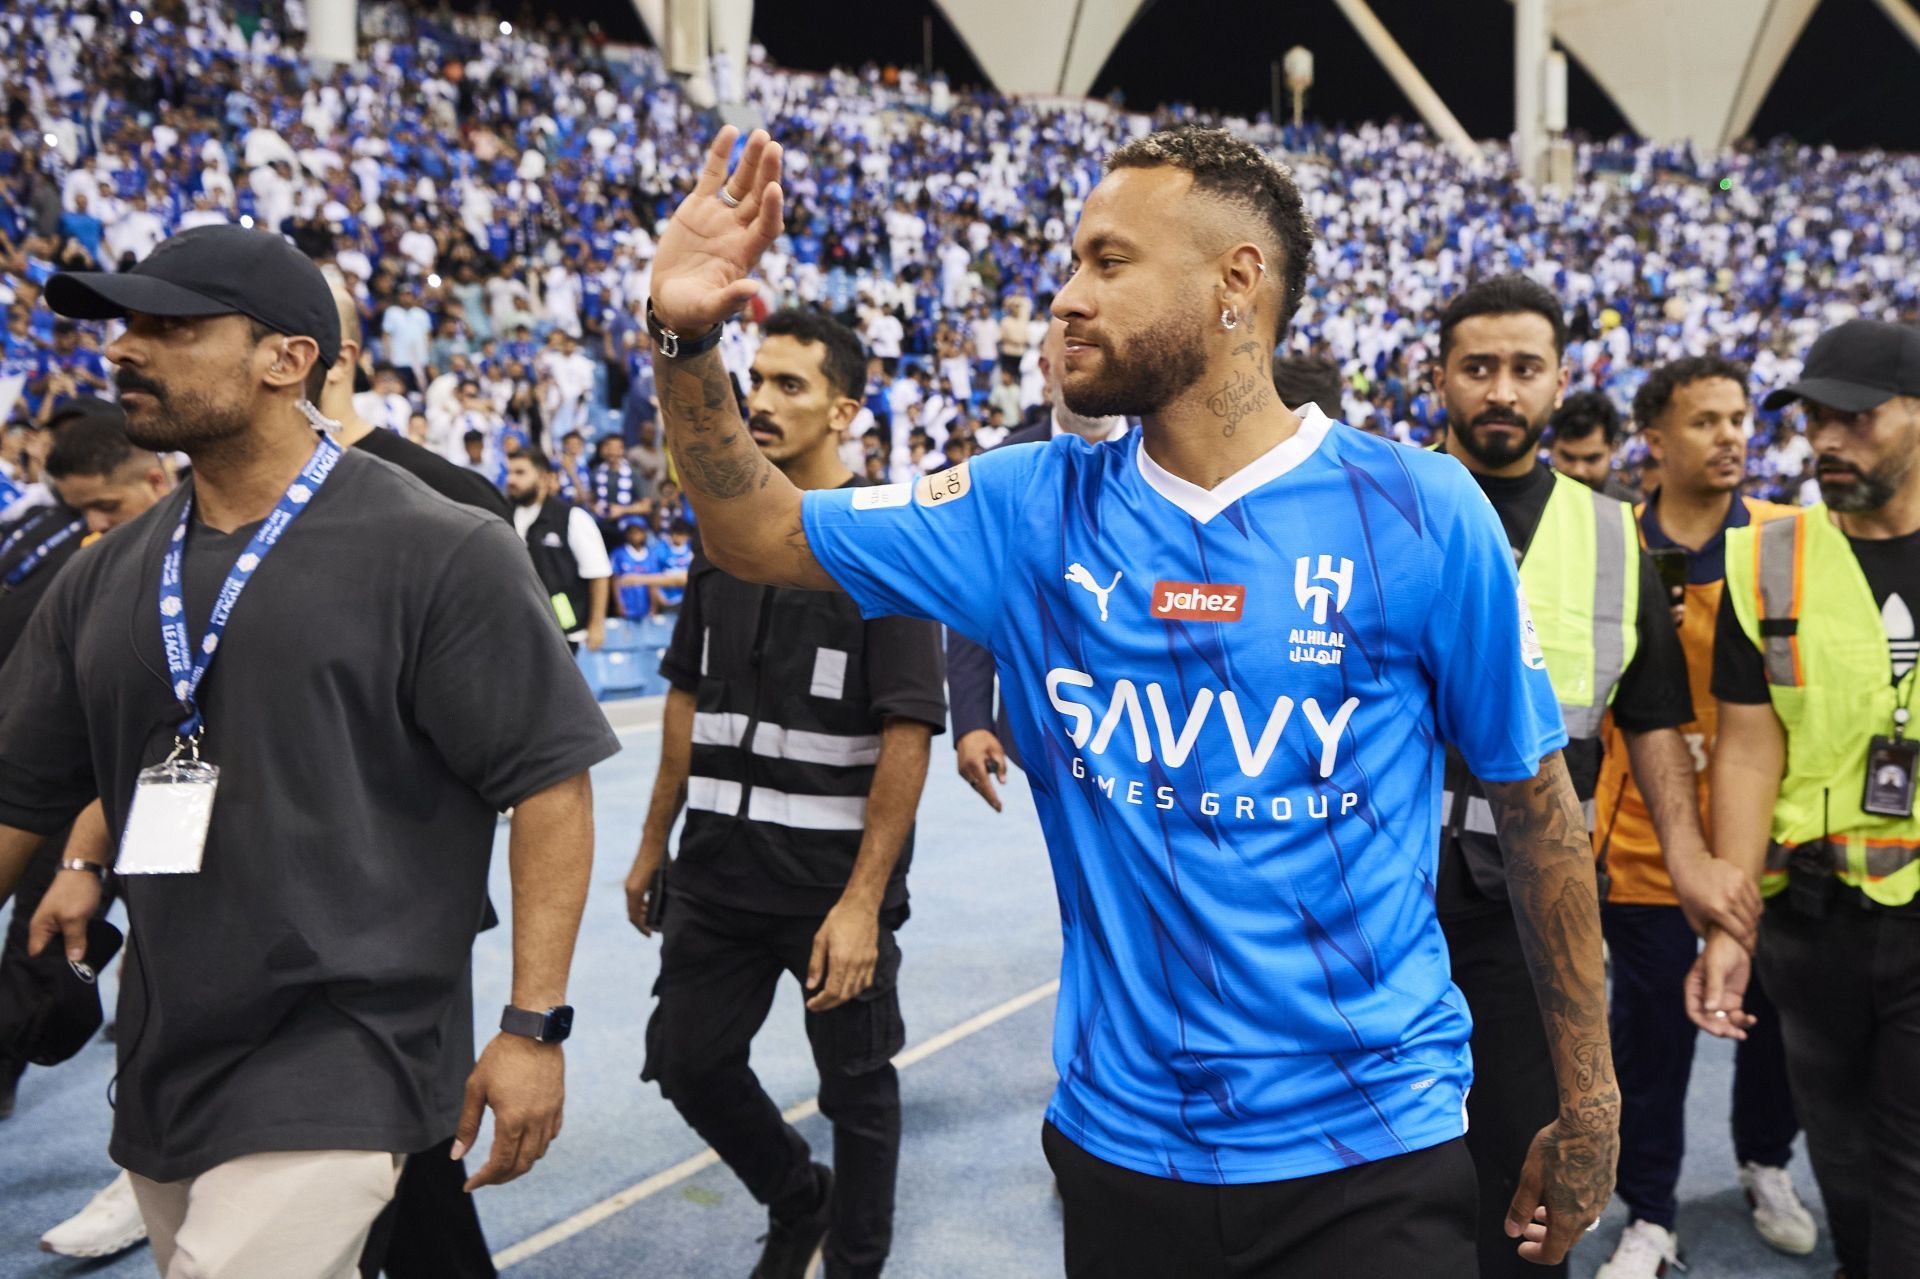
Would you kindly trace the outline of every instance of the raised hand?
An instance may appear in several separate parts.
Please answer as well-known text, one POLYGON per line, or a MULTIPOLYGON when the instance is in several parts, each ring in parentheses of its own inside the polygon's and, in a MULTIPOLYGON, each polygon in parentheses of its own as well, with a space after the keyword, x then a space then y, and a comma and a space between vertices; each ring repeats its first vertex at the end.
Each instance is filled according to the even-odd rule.
POLYGON ((713 140, 696 186, 676 210, 658 243, 651 280, 651 300, 659 323, 683 335, 697 335, 729 318, 757 293, 759 285, 748 277, 763 253, 782 232, 781 149, 762 129, 751 133, 739 166, 730 176, 726 165, 739 130, 727 125, 713 140))

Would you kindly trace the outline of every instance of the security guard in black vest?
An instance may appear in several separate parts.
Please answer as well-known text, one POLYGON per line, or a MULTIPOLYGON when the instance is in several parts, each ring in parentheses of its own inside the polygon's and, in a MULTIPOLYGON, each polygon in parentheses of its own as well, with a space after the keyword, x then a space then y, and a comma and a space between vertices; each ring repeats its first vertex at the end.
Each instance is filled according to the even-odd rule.
MULTIPOLYGON (((662 927, 664 943, 643 1071, 769 1210, 770 1227, 754 1279, 800 1279, 824 1242, 828 1278, 879 1276, 889 1250, 900 1127, 899 1087, 891 1059, 905 1041, 896 988, 900 957, 893 933, 907 918, 906 868, 931 739, 946 719, 939 626, 894 616, 867 621, 845 595, 764 587, 738 581, 696 555, 663 673, 669 679, 661 762, 640 847, 626 885, 631 919, 643 934, 662 927), (834 1125, 834 1168, 819 1164, 753 1075, 747 1058, 783 971, 805 983, 807 1028, 820 1078, 819 1108, 834 1125), (688 812, 677 859, 663 876, 668 835, 683 806, 688 812)), ((866 358, 851 331, 813 312, 785 311, 768 318, 753 366, 748 426, 764 455, 802 489, 858 484, 837 453, 864 393, 866 358)))
POLYGON ((552 495, 556 484, 551 461, 538 448, 524 447, 509 456, 506 491, 513 508, 513 524, 526 542, 537 573, 550 598, 555 616, 575 653, 584 640, 590 651, 598 651, 604 644, 613 569, 597 524, 587 509, 570 505, 552 495))

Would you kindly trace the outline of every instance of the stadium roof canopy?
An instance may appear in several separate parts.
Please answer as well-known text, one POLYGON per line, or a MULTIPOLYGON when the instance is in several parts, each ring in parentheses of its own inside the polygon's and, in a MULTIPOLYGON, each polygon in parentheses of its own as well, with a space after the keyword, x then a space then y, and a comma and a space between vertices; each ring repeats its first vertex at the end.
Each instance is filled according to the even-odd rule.
MULTIPOLYGON (((1553 36, 1600 84, 1637 132, 1659 141, 1689 140, 1716 147, 1743 135, 1819 0, 1550 0, 1548 21, 1553 36)), ((998 89, 1015 94, 1086 95, 1145 0, 935 0, 998 89)), ((1280 0, 1289 5, 1331 4, 1333 0, 1280 0)))

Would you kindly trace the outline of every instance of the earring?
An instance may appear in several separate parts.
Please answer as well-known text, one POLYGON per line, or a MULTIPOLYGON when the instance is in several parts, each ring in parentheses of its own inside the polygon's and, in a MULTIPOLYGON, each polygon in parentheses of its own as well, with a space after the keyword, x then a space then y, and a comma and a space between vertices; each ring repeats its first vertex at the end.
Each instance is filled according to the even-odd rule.
POLYGON ((1237 327, 1239 317, 1233 308, 1223 308, 1221 315, 1221 322, 1223 329, 1232 330, 1237 327))

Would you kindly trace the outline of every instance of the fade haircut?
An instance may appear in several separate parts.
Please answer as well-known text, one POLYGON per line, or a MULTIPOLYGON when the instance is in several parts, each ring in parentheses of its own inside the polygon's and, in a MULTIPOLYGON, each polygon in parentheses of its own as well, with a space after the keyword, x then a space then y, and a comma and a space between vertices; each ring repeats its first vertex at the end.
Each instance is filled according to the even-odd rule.
POLYGON ((77 475, 110 478, 130 463, 143 461, 152 465, 159 464, 153 454, 136 447, 127 437, 123 416, 102 414, 70 416, 59 429, 46 459, 45 470, 54 479, 64 479, 77 475))
POLYGON ((1748 372, 1744 367, 1718 356, 1707 355, 1673 360, 1655 368, 1635 394, 1632 407, 1634 419, 1642 429, 1657 426, 1657 419, 1669 406, 1675 392, 1683 386, 1702 380, 1725 378, 1740 387, 1744 398, 1748 398, 1748 372))
POLYGON ((1279 270, 1273 273, 1281 289, 1281 306, 1277 334, 1284 334, 1305 292, 1306 273, 1315 233, 1289 169, 1271 160, 1260 149, 1220 128, 1186 127, 1153 133, 1124 144, 1106 157, 1105 167, 1108 172, 1129 168, 1173 167, 1191 175, 1193 191, 1231 207, 1258 221, 1279 250, 1279 270))
POLYGON ((841 397, 858 401, 864 398, 867 379, 867 357, 859 339, 852 330, 820 312, 808 309, 789 308, 771 314, 761 326, 763 337, 786 336, 804 344, 820 344, 823 348, 822 371, 829 389, 841 397))
POLYGON ((1331 419, 1340 420, 1345 389, 1339 368, 1335 361, 1325 356, 1290 354, 1276 357, 1273 362, 1273 379, 1276 391, 1282 403, 1293 409, 1309 403, 1318 405, 1331 419))
POLYGON ((1453 298, 1443 312, 1440 323, 1440 359, 1444 363, 1451 349, 1453 331, 1460 322, 1473 317, 1532 313, 1546 319, 1551 327, 1556 358, 1564 355, 1568 339, 1568 328, 1560 302, 1554 294, 1536 281, 1518 274, 1505 274, 1476 280, 1453 298))
POLYGON ((1588 390, 1569 396, 1552 415, 1549 422, 1554 440, 1572 441, 1586 438, 1597 430, 1603 435, 1605 443, 1610 450, 1618 445, 1622 432, 1621 416, 1613 403, 1605 393, 1595 390, 1588 390))

